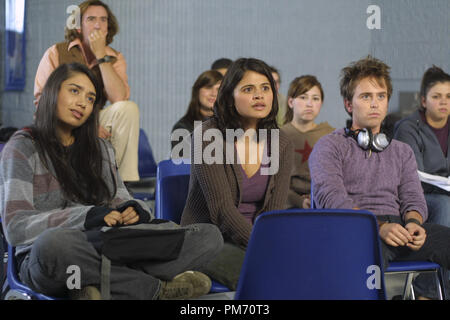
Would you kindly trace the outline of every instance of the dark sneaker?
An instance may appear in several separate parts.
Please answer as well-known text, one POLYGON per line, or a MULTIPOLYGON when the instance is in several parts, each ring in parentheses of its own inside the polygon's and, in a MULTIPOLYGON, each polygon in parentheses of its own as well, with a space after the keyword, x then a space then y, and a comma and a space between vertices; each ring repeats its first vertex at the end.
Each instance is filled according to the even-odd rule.
POLYGON ((74 289, 69 291, 69 298, 72 300, 101 300, 101 295, 99 291, 96 287, 92 286, 87 286, 79 290, 74 289))
POLYGON ((187 282, 177 282, 172 280, 167 282, 161 280, 161 285, 158 297, 159 300, 179 300, 188 299, 192 297, 194 292, 194 289, 191 283, 187 282))
POLYGON ((187 271, 174 277, 173 282, 184 282, 191 283, 193 287, 193 294, 192 298, 200 297, 209 293, 212 284, 210 278, 206 275, 200 272, 196 271, 187 271))

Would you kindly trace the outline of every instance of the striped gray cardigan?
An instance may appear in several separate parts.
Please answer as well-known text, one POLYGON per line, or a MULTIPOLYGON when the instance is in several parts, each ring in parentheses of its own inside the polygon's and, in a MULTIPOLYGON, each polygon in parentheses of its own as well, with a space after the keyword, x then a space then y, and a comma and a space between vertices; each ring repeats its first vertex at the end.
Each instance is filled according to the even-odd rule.
MULTIPOLYGON (((84 230, 86 215, 93 206, 85 205, 67 201, 63 194, 60 184, 56 179, 52 169, 48 170, 43 164, 29 133, 21 130, 15 133, 8 142, 1 153, 0 168, 0 208, 3 227, 8 243, 16 247, 16 255, 30 251, 32 244, 41 233, 50 228, 57 227, 73 228, 84 230), (65 200, 68 204, 63 208, 65 200)), ((114 151, 110 143, 102 139, 100 143, 103 157, 103 177, 109 189, 113 191, 113 181, 117 186, 117 191, 109 207, 116 208, 127 201, 132 200, 138 201, 142 208, 150 213, 151 211, 144 202, 132 198, 125 187, 117 171, 115 162, 114 151)))

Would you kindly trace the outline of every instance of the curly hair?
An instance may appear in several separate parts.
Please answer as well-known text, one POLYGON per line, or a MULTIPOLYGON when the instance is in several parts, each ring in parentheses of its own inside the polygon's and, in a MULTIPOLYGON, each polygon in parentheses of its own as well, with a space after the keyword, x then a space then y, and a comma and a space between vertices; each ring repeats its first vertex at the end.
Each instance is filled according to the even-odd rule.
MULTIPOLYGON (((80 17, 82 22, 83 16, 87 9, 91 6, 100 6, 104 7, 107 12, 108 16, 108 31, 106 39, 106 45, 111 44, 115 35, 119 32, 119 27, 118 22, 115 16, 107 5, 101 1, 97 0, 87 0, 79 5, 80 11, 80 17)), ((71 42, 78 38, 78 39, 82 40, 82 34, 76 29, 69 29, 66 25, 65 30, 65 39, 67 42, 71 42)))
POLYGON ((224 135, 226 129, 240 129, 244 128, 241 117, 237 111, 235 105, 234 97, 233 93, 235 88, 242 79, 246 71, 253 71, 266 76, 270 83, 271 89, 273 93, 273 99, 272 108, 268 116, 259 121, 257 129, 277 129, 278 127, 276 120, 276 116, 278 112, 278 103, 275 84, 270 68, 264 61, 252 58, 239 58, 230 67, 225 75, 219 90, 217 98, 214 105, 214 117, 217 123, 219 129, 224 135))
MULTIPOLYGON (((389 101, 392 94, 392 84, 390 74, 390 67, 380 60, 368 55, 367 57, 356 62, 352 62, 349 66, 345 67, 341 70, 340 90, 341 96, 345 99, 343 100, 351 101, 358 83, 363 79, 368 78, 374 78, 377 83, 381 86, 386 86, 389 101)), ((347 113, 351 116, 351 115, 346 108, 347 113)))

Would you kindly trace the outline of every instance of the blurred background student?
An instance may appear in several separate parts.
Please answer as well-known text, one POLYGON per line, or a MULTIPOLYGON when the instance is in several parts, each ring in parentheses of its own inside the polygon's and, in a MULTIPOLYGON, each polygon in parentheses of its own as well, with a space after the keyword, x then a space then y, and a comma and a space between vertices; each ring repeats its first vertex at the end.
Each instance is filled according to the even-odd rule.
POLYGON ((323 103, 324 97, 322 86, 315 76, 309 75, 306 75, 295 78, 291 83, 288 92, 288 106, 285 119, 285 125, 281 128, 290 138, 294 146, 294 163, 290 183, 290 187, 288 199, 288 208, 309 208, 311 204, 310 201, 311 181, 308 160, 310 154, 316 142, 323 136, 330 133, 335 130, 326 121, 318 124, 314 121, 319 114, 323 103))
MULTIPOLYGON (((172 129, 172 133, 178 129, 186 129, 190 134, 194 129, 194 121, 204 121, 213 115, 213 107, 216 100, 219 87, 223 78, 222 74, 218 71, 214 70, 208 70, 199 75, 192 88, 192 93, 190 102, 186 114, 179 120, 175 124, 172 129)), ((172 149, 182 140, 182 136, 179 139, 171 142, 172 149)))

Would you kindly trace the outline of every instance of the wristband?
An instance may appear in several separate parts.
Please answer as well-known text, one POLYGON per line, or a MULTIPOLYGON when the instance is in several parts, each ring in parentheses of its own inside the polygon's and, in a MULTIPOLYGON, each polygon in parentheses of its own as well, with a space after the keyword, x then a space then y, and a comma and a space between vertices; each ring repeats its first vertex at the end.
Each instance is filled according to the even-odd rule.
POLYGON ((405 226, 409 223, 414 223, 420 226, 421 226, 421 225, 420 221, 414 218, 410 218, 405 221, 405 226))

